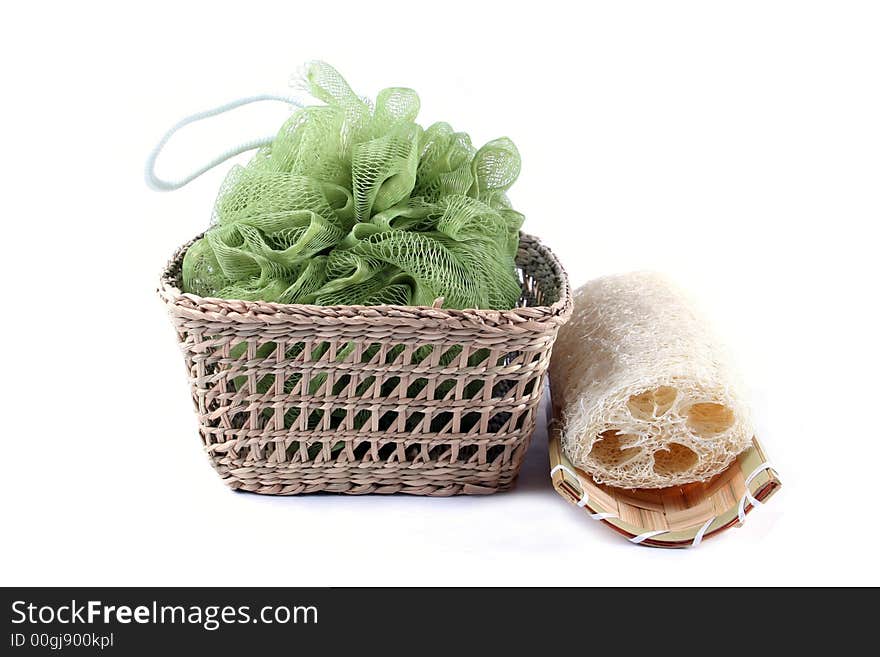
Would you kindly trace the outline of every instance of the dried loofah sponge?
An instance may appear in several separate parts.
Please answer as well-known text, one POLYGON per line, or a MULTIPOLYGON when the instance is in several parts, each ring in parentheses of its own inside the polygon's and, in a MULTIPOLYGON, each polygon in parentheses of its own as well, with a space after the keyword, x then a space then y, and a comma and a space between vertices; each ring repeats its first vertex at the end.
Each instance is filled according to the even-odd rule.
POLYGON ((649 273, 635 273, 597 279, 575 291, 572 319, 560 328, 549 369, 556 404, 561 411, 563 449, 573 464, 593 476, 597 482, 624 488, 660 488, 707 480, 725 469, 751 442, 753 432, 747 406, 722 350, 690 302, 663 277, 649 273))

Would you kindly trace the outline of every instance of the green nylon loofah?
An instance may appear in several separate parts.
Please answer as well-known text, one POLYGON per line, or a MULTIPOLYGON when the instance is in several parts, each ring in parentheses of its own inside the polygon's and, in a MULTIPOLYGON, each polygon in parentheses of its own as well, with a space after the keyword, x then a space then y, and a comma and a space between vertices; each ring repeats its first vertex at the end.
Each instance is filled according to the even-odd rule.
POLYGON ((516 274, 515 259, 523 216, 511 208, 506 193, 520 172, 520 157, 513 143, 504 137, 475 150, 467 133, 456 132, 444 122, 423 129, 414 122, 419 110, 419 97, 411 89, 391 88, 380 91, 374 106, 356 95, 334 68, 318 61, 307 68, 306 81, 311 95, 327 104, 298 109, 283 126, 271 144, 259 150, 246 167, 234 166, 220 189, 211 229, 187 251, 183 264, 184 291, 214 297, 325 305, 430 305, 440 296, 448 308, 512 309, 522 293, 516 274))

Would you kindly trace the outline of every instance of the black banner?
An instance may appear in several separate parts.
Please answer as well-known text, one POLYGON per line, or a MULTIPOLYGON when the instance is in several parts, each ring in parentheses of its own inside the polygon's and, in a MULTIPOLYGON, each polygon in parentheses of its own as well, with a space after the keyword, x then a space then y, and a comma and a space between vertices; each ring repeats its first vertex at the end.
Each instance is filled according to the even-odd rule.
POLYGON ((150 655, 196 648, 199 654, 252 656, 270 648, 284 654, 311 652, 334 655, 343 650, 414 654, 426 648, 470 655, 478 645, 522 655, 525 644, 555 647, 588 645, 597 634, 616 637, 621 646, 658 646, 657 637, 690 644, 702 636, 710 642, 759 628, 763 642, 784 635, 785 621, 796 621, 795 628, 805 636, 834 629, 838 642, 855 638, 850 629, 858 627, 868 608, 844 604, 838 591, 833 604, 826 593, 775 591, 770 599, 768 592, 743 589, 720 592, 709 589, 489 589, 130 588, 2 588, 4 633, 0 647, 1 655, 52 654, 81 654, 150 655))

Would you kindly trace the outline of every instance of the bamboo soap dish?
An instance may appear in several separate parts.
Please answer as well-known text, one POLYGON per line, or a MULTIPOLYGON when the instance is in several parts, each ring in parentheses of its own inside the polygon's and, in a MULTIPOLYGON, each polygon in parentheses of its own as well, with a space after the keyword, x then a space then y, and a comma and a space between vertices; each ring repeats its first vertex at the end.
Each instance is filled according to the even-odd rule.
POLYGON ((558 429, 551 426, 549 433, 550 472, 553 486, 562 497, 581 508, 588 517, 601 522, 624 536, 632 543, 654 547, 677 548, 697 546, 704 540, 732 527, 742 525, 748 512, 768 500, 781 486, 778 475, 769 463, 757 439, 724 471, 708 481, 661 489, 625 489, 596 484, 590 476, 572 465, 562 450, 558 429))

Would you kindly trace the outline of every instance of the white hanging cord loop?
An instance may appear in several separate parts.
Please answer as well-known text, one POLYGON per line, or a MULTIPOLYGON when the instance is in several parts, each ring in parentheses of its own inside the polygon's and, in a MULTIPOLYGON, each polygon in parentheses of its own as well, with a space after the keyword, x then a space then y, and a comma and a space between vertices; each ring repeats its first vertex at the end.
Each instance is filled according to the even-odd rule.
POLYGON ((304 107, 301 103, 292 98, 267 94, 262 94, 232 101, 221 106, 185 117, 168 130, 149 155, 145 167, 145 180, 150 187, 159 191, 169 191, 179 189, 206 172, 233 157, 239 154, 270 144, 273 140, 274 136, 248 141, 227 150, 193 172, 178 180, 166 180, 158 177, 155 171, 156 160, 164 147, 173 135, 179 130, 189 124, 224 113, 247 104, 264 101, 276 101, 283 102, 296 107, 304 107))

